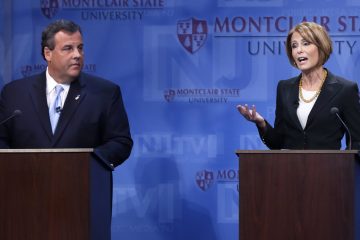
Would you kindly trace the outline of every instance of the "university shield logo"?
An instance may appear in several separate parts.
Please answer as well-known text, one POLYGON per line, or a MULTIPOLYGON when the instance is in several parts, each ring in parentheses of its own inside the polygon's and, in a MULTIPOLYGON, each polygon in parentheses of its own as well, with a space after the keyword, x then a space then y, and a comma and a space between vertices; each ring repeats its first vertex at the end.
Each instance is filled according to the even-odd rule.
POLYGON ((58 0, 41 0, 41 8, 43 15, 47 17, 49 19, 53 18, 55 16, 59 9, 59 4, 58 0))
POLYGON ((165 91, 164 92, 164 97, 167 102, 169 102, 173 100, 174 100, 175 96, 175 94, 176 94, 174 90, 170 89, 165 91))
POLYGON ((201 190, 206 191, 212 184, 214 179, 214 175, 213 172, 205 170, 197 172, 196 176, 196 180, 197 184, 201 190))
POLYGON ((24 78, 25 77, 30 76, 32 72, 32 66, 30 65, 25 65, 21 67, 21 72, 24 78))
POLYGON ((179 40, 181 44, 189 53, 193 54, 201 48, 204 44, 206 40, 208 32, 208 28, 207 23, 205 20, 199 20, 194 18, 190 18, 192 19, 180 20, 177 23, 177 35, 179 40))

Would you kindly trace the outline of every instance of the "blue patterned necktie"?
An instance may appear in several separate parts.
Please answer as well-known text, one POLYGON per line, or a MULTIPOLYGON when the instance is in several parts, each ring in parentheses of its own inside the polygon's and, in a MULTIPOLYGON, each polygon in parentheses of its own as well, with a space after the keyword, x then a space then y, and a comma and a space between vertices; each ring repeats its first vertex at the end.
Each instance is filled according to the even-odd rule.
POLYGON ((53 134, 54 133, 60 116, 62 103, 61 105, 61 99, 60 95, 63 90, 64 90, 62 86, 60 85, 56 85, 55 90, 55 99, 49 109, 49 113, 52 130, 53 134))

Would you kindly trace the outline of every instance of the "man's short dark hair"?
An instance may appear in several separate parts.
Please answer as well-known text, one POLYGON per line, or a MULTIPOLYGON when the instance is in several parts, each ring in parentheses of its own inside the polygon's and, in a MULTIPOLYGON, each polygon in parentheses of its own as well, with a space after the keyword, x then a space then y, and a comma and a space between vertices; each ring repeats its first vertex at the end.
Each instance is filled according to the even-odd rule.
POLYGON ((54 38, 55 34, 61 31, 67 32, 70 33, 80 32, 81 35, 81 30, 80 26, 73 22, 73 21, 61 19, 62 20, 57 20, 46 27, 42 33, 41 48, 43 57, 46 61, 44 53, 44 48, 47 47, 52 51, 55 47, 55 43, 54 38))

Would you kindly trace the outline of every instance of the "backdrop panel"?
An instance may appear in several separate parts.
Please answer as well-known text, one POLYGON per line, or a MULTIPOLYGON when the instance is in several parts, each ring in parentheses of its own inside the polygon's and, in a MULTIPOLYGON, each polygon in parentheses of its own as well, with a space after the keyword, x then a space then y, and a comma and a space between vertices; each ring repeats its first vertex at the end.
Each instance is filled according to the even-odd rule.
POLYGON ((245 121, 236 110, 236 105, 240 103, 256 104, 257 108, 271 123, 274 119, 275 95, 277 82, 300 73, 288 63, 284 46, 285 37, 291 27, 304 20, 315 21, 324 25, 332 36, 335 51, 326 65, 333 73, 357 82, 360 74, 359 16, 360 4, 355 0, 339 1, 333 0, 321 1, 299 0, 295 1, 277 0, 181 0, 33 0, 29 1, 13 0, 1 0, 0 5, 0 84, 45 70, 46 65, 41 56, 40 38, 42 29, 55 19, 64 18, 74 20, 82 26, 85 46, 85 71, 108 78, 121 86, 135 144, 130 158, 114 172, 114 197, 112 231, 113 239, 210 239, 233 240, 238 239, 238 165, 235 149, 266 149, 258 136, 255 126, 245 121))

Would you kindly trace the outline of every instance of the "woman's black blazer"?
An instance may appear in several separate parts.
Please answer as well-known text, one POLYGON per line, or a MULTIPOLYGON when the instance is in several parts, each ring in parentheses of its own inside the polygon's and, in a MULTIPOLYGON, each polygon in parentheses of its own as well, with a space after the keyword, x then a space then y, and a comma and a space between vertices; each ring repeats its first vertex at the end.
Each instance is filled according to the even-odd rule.
MULTIPOLYGON (((356 83, 334 75, 329 70, 321 91, 309 115, 305 128, 303 130, 296 113, 299 103, 299 83, 301 75, 287 80, 281 80, 278 84, 277 88, 276 105, 275 122, 273 128, 267 121, 267 127, 265 132, 258 131, 264 143, 271 149, 341 149, 341 140, 346 131, 336 114, 332 113, 331 109, 335 107, 339 110, 339 115, 348 127, 351 133, 352 145, 352 149, 359 149, 360 135, 360 107, 358 85, 356 83)), ((347 144, 350 138, 347 135, 347 144)))

